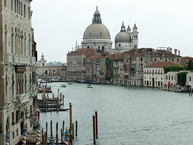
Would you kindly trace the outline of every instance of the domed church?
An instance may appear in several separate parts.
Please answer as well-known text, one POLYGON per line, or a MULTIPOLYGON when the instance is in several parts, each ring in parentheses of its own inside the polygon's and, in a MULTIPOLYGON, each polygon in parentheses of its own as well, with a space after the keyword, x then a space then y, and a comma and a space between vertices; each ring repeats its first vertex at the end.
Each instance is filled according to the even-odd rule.
POLYGON ((101 15, 100 17, 100 12, 98 11, 98 7, 96 7, 96 12, 95 10, 94 15, 92 20, 92 24, 89 25, 84 32, 83 37, 83 41, 81 42, 82 46, 82 48, 91 48, 96 50, 100 50, 105 52, 109 52, 110 54, 117 53, 122 53, 131 49, 136 48, 137 50, 138 46, 138 33, 136 24, 135 23, 133 29, 132 33, 129 25, 126 31, 125 26, 123 22, 122 23, 121 29, 119 33, 116 35, 115 40, 115 48, 113 51, 112 47, 112 43, 110 33, 108 29, 105 25, 102 24, 101 15))
POLYGON ((98 11, 98 7, 96 7, 96 12, 95 10, 94 15, 92 20, 92 24, 90 24, 86 29, 83 35, 83 41, 81 42, 82 44, 82 48, 90 48, 98 50, 103 50, 101 51, 112 53, 112 43, 110 33, 108 29, 105 25, 102 24, 102 21, 100 16, 100 12, 98 11))
POLYGON ((114 53, 122 53, 129 50, 134 48, 138 48, 138 33, 136 24, 134 24, 133 31, 132 33, 131 30, 129 26, 128 27, 126 32, 125 27, 125 26, 123 22, 122 23, 122 24, 120 32, 116 35, 115 40, 115 48, 114 53))

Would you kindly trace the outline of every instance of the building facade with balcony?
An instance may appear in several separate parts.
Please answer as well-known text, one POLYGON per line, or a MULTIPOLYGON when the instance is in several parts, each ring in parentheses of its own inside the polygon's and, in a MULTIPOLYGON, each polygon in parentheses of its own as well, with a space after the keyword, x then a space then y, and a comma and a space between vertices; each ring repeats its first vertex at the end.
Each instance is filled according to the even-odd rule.
POLYGON ((1 41, 0 42, 1 49, 0 50, 0 93, 1 91, 0 98, 0 139, 2 144, 5 144, 5 136, 7 131, 10 130, 10 144, 15 144, 20 142, 23 128, 25 124, 28 131, 32 131, 33 127, 32 123, 33 113, 35 112, 33 106, 35 106, 33 100, 37 97, 36 72, 36 66, 35 68, 37 52, 36 48, 33 36, 34 36, 34 32, 31 26, 31 19, 32 13, 30 4, 32 0, 4 0, 0 2, 0 25, 1 29, 0 36, 1 41))
POLYGON ((144 67, 144 74, 143 79, 144 83, 143 81, 144 86, 151 87, 161 87, 165 85, 165 73, 163 67, 168 66, 177 65, 171 62, 158 62, 153 64, 152 64, 144 67))

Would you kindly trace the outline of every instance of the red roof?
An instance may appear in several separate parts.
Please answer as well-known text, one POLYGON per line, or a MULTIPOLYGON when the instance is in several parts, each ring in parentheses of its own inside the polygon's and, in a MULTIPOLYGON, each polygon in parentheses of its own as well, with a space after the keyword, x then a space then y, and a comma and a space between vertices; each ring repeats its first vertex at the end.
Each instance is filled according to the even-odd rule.
POLYGON ((178 65, 171 62, 158 62, 147 66, 144 67, 163 67, 167 66, 178 65))

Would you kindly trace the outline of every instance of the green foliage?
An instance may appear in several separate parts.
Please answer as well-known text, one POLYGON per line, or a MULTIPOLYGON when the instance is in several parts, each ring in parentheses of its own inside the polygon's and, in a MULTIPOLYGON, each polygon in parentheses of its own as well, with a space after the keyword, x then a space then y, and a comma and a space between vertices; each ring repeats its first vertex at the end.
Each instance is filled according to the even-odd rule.
POLYGON ((113 60, 109 59, 111 58, 106 58, 106 62, 107 72, 108 76, 107 74, 106 80, 111 80, 113 77, 113 60))
POLYGON ((165 73, 169 72, 170 71, 177 71, 184 70, 184 67, 176 65, 171 65, 173 66, 167 66, 163 67, 165 73))
POLYGON ((192 63, 191 59, 189 59, 187 70, 193 70, 193 61, 192 63))
POLYGON ((182 72, 178 73, 177 77, 178 75, 178 85, 183 86, 185 86, 186 78, 186 74, 189 72, 182 72))

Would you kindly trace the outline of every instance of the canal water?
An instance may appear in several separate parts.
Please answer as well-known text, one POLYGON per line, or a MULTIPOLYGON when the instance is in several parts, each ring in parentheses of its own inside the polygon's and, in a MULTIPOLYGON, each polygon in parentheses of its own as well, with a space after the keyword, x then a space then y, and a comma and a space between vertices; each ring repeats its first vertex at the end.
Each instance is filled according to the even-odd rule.
MULTIPOLYGON (((73 122, 78 121, 78 137, 74 141, 74 145, 92 145, 93 143, 92 116, 96 109, 98 112, 98 118, 99 138, 96 140, 99 145, 151 145, 160 145, 165 144, 169 145, 180 144, 193 144, 193 97, 189 97, 188 93, 177 93, 159 90, 159 89, 146 88, 142 87, 119 86, 111 85, 93 85, 93 88, 87 88, 87 84, 81 84, 75 83, 71 85, 66 84, 66 88, 62 88, 59 86, 63 83, 50 83, 51 86, 54 93, 57 94, 58 87, 65 96, 65 103, 64 108, 68 108, 70 102, 72 103, 73 113, 73 122)), ((69 111, 63 112, 41 113, 41 124, 45 131, 46 120, 49 123, 51 119, 55 128, 55 122, 59 122, 59 132, 62 127, 62 121, 65 120, 65 126, 69 126, 69 111)))

